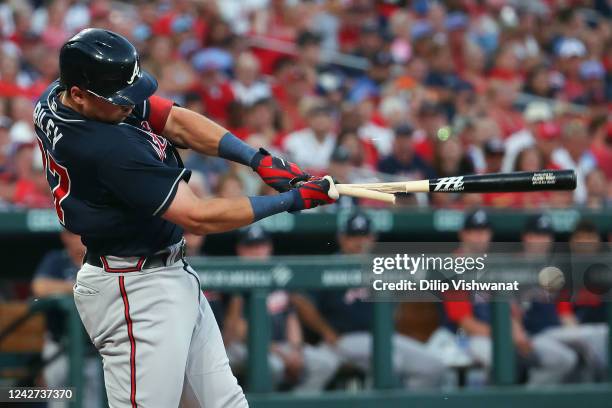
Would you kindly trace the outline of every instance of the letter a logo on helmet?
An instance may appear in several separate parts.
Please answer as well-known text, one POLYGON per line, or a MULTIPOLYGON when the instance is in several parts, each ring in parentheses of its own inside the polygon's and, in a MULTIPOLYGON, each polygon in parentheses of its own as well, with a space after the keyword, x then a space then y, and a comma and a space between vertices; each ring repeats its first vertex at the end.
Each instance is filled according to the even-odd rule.
POLYGON ((130 85, 132 84, 134 80, 139 74, 140 69, 139 71, 138 61, 137 60, 134 64, 134 67, 133 72, 131 78, 126 82, 130 85))

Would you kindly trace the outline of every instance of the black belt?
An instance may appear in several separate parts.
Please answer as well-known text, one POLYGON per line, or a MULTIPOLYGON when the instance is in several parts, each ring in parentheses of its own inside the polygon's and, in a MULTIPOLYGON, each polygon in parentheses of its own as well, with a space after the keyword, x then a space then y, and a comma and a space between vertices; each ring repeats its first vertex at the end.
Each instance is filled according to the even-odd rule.
MULTIPOLYGON (((167 266, 168 259, 172 254, 172 250, 165 250, 158 253, 145 257, 140 257, 135 266, 123 268, 113 268, 109 266, 108 261, 105 256, 92 253, 86 252, 83 262, 93 266, 102 268, 108 272, 115 272, 120 273, 141 271, 141 270, 157 268, 167 266)), ((176 256, 176 260, 182 259, 184 256, 184 243, 181 248, 180 253, 176 256)))

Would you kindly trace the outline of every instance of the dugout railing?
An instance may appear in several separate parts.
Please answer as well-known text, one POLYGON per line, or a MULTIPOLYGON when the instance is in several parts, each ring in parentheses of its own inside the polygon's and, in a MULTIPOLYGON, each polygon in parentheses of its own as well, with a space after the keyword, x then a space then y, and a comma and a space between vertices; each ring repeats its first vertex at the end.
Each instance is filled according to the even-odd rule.
MULTIPOLYGON (((391 356, 391 334, 393 330, 392 304, 385 302, 374 302, 373 351, 373 389, 358 392, 334 391, 310 395, 296 395, 289 393, 276 393, 272 391, 267 357, 270 329, 266 306, 267 294, 272 290, 326 290, 361 286, 361 263, 359 259, 340 256, 309 256, 305 257, 276 257, 266 261, 247 261, 234 258, 193 258, 190 262, 198 272, 204 289, 243 293, 247 299, 247 316, 249 327, 248 344, 249 353, 246 380, 247 395, 252 407, 261 408, 292 407, 342 408, 377 407, 417 407, 421 408, 450 406, 454 408, 503 407, 570 407, 587 406, 591 408, 612 406, 612 383, 586 384, 566 384, 554 387, 531 388, 515 384, 516 378, 509 304, 495 301, 492 305, 493 366, 491 375, 492 385, 476 389, 469 388, 423 392, 414 392, 401 389, 392 371, 391 356)), ((70 386, 76 389, 76 401, 70 406, 80 408, 82 399, 84 333, 72 297, 39 299, 32 302, 32 311, 39 312, 51 307, 60 306, 68 316, 66 339, 69 352, 70 386)), ((608 325, 612 324, 612 304, 608 304, 608 325)), ((609 356, 609 368, 608 373, 612 373, 612 357, 609 356)), ((609 348, 612 343, 610 335, 609 348)))

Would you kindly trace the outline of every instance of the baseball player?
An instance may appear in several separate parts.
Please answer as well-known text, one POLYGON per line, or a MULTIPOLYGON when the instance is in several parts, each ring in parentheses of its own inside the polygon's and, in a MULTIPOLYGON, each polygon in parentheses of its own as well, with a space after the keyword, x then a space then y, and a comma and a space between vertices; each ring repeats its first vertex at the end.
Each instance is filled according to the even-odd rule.
MULTIPOLYGON (((339 366, 343 363, 352 365, 368 373, 371 371, 373 309, 372 304, 365 301, 368 293, 366 288, 352 288, 345 290, 328 290, 309 295, 293 295, 293 302, 305 326, 322 338, 321 348, 335 356, 339 366)), ((421 343, 402 334, 394 333, 392 337, 393 351, 392 361, 394 369, 406 387, 413 389, 426 389, 440 386, 444 376, 445 368, 441 360, 421 343)), ((352 255, 367 253, 375 242, 375 235, 373 231, 370 218, 360 212, 355 212, 349 216, 339 238, 340 249, 343 254, 352 255)))
MULTIPOLYGON (((79 236, 63 230, 60 235, 64 250, 53 250, 46 254, 36 269, 31 287, 33 295, 37 298, 56 295, 64 295, 72 292, 77 273, 81 265, 85 250, 79 236)), ((66 387, 69 369, 68 355, 64 349, 63 337, 66 331, 66 317, 62 310, 54 308, 46 312, 46 332, 42 355, 46 362, 43 374, 47 387, 52 388, 66 387)), ((83 367, 85 404, 89 407, 95 408, 99 407, 102 388, 99 372, 99 359, 96 351, 89 341, 87 341, 85 358, 83 367)), ((68 408, 68 402, 60 401, 53 401, 48 403, 48 408, 68 408)))
MULTIPOLYGON (((531 386, 536 386, 561 383, 571 374, 577 363, 577 356, 572 350, 549 336, 544 336, 540 334, 530 335, 516 309, 512 316, 512 336, 518 355, 525 364, 529 366, 527 383, 531 386)), ((491 301, 479 295, 458 300, 454 299, 445 301, 444 306, 449 328, 467 336, 466 349, 473 359, 488 370, 492 363, 491 317, 491 301)), ((489 247, 493 235, 493 231, 487 213, 480 208, 467 214, 462 229, 459 233, 460 247, 455 254, 465 254, 486 253, 489 247)), ((532 333, 537 332, 532 326, 532 333)))
MULTIPOLYGON (((301 327, 296 313, 290 301, 290 294, 283 290, 276 290, 268 294, 266 303, 271 325, 271 343, 268 356, 272 381, 275 386, 291 385, 294 392, 304 392, 321 391, 335 373, 338 365, 334 354, 304 343, 301 327)), ((223 335, 227 348, 227 353, 232 367, 244 367, 248 357, 245 337, 247 325, 245 318, 244 302, 242 296, 233 296, 229 304, 225 318, 223 335)), ((273 254, 274 248, 270 235, 260 225, 253 225, 240 231, 236 248, 237 256, 246 259, 267 259, 273 254)))
POLYGON ((297 211, 332 202, 327 193, 329 185, 325 180, 311 179, 297 166, 244 143, 222 127, 202 116, 154 95, 158 82, 141 68, 137 51, 127 39, 115 33, 100 29, 85 29, 66 42, 60 50, 60 78, 46 89, 34 107, 34 123, 47 177, 60 223, 68 230, 81 236, 87 251, 73 291, 76 305, 87 332, 103 359, 106 389, 110 407, 245 407, 247 402, 230 369, 216 321, 201 290, 197 275, 183 258, 183 230, 199 234, 227 231, 283 211, 297 211), (190 171, 183 167, 176 149, 182 147, 251 166, 266 183, 282 192, 278 195, 232 199, 199 199, 188 186, 190 171), (288 181, 296 177, 307 181, 299 188, 290 190, 288 181))

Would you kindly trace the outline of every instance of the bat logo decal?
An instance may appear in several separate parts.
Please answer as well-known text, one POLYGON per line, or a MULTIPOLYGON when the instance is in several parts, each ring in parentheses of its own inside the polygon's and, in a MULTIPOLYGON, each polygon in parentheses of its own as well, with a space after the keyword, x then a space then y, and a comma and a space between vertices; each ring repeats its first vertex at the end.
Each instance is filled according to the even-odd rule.
POLYGON ((456 177, 446 177, 438 179, 434 192, 462 191, 464 189, 464 185, 463 176, 456 177))

